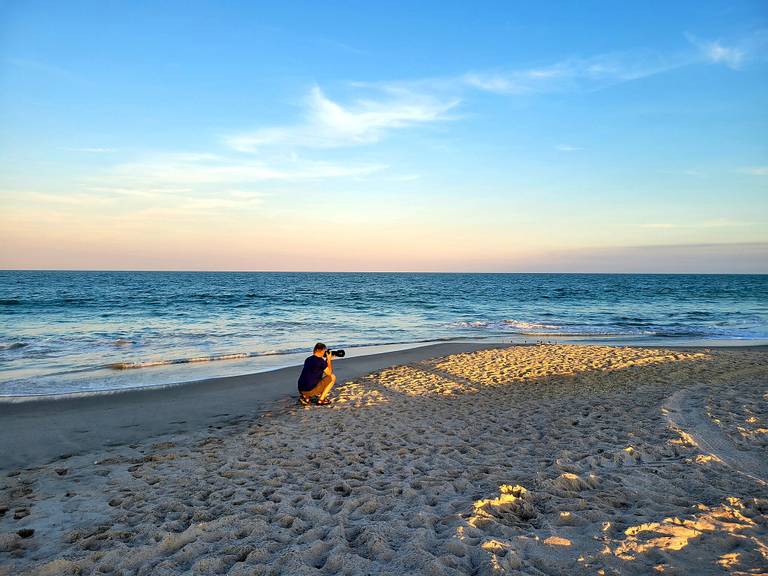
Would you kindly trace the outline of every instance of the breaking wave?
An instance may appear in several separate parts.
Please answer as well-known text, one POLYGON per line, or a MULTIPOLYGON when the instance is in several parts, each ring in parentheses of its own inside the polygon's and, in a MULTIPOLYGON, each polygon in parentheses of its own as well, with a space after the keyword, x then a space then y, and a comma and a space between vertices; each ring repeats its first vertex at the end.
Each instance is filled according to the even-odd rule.
POLYGON ((206 356, 197 356, 181 358, 140 361, 132 361, 118 362, 110 364, 106 367, 116 370, 127 370, 183 364, 202 363, 229 360, 235 360, 267 356, 284 355, 296 353, 306 349, 296 349, 261 352, 249 352, 222 354, 218 354, 206 356))

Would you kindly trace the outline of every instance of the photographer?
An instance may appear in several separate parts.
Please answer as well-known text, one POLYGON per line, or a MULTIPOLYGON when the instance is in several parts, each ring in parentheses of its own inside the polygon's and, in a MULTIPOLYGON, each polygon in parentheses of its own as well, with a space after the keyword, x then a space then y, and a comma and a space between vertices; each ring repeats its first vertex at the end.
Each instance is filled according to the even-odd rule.
POLYGON ((330 405, 331 401, 327 397, 336 381, 336 377, 333 373, 332 360, 332 355, 325 344, 317 343, 314 347, 312 356, 306 358, 302 371, 298 380, 299 400, 302 405, 309 405, 312 398, 318 397, 317 405, 330 405))

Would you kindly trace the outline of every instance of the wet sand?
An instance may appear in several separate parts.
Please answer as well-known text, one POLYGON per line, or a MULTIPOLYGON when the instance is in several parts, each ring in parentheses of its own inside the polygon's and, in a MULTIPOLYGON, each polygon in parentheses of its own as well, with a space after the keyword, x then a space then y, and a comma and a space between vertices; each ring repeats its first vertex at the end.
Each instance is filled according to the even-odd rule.
MULTIPOLYGON (((251 389, 236 398, 244 403, 226 415, 216 412, 215 391, 171 390, 173 399, 201 412, 178 432, 158 426, 152 439, 131 436, 113 446, 93 447, 51 463, 9 467, 0 478, 0 574, 534 574, 757 574, 768 564, 768 350, 756 349, 665 349, 543 345, 467 351, 436 349, 409 357, 345 375, 332 407, 299 407, 285 389, 283 395, 257 407, 251 389)), ((22 410, 9 415, 21 426, 36 418, 22 410)), ((80 421, 90 426, 100 407, 97 401, 80 421)), ((272 373, 276 390, 289 373, 272 373)), ((170 398, 162 416, 176 418, 170 398)), ((76 407, 62 418, 76 419, 76 407)), ((152 422, 156 414, 136 415, 152 422)))

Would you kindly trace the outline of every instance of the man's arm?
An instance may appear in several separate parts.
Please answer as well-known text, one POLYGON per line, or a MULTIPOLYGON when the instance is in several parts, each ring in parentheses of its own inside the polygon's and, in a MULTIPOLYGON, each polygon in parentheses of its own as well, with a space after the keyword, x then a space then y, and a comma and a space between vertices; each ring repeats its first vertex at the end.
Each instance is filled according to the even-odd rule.
POLYGON ((327 367, 325 371, 328 375, 329 375, 333 374, 332 359, 332 355, 327 353, 326 357, 327 367))

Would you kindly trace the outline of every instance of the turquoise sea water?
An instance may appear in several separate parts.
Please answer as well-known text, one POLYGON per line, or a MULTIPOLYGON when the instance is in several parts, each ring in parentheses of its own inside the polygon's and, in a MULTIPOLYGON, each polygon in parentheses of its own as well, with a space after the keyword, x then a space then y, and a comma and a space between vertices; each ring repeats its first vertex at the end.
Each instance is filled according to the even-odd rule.
POLYGON ((333 273, 52 272, 0 271, 0 396, 72 393, 159 384, 254 371, 298 362, 317 339, 359 353, 429 341, 464 339, 499 341, 571 340, 661 344, 725 342, 753 343, 768 339, 768 275, 660 275, 333 273))

